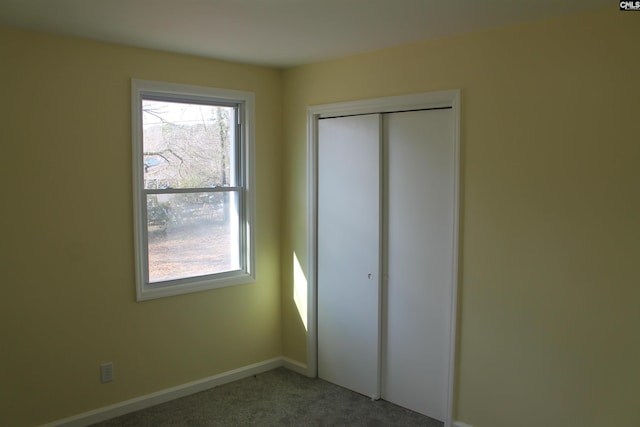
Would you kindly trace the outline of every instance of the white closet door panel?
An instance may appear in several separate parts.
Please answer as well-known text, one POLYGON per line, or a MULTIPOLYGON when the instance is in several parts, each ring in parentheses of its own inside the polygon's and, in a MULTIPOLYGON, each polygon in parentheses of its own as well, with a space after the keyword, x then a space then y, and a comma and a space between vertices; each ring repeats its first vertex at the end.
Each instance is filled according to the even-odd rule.
POLYGON ((380 221, 380 115, 354 116, 319 120, 318 169, 318 311, 318 374, 320 378, 372 397, 379 398, 379 365, 380 221))
POLYGON ((452 134, 452 110, 446 109, 385 114, 385 143, 387 188, 386 211, 386 272, 388 279, 386 293, 386 327, 385 365, 383 381, 383 398, 392 402, 443 421, 446 415, 446 400, 453 255, 454 221, 454 148, 452 134))

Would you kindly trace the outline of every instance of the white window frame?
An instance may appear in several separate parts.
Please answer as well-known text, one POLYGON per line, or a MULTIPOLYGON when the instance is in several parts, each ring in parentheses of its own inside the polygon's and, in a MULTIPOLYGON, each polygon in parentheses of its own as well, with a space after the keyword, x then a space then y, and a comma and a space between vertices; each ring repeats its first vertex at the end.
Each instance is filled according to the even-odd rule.
POLYGON ((132 120, 134 231, 137 302, 152 299, 254 282, 255 278, 255 234, 254 145, 254 94, 250 92, 132 79, 131 83, 132 103, 132 120), (240 173, 238 187, 241 208, 239 214, 241 263, 240 270, 202 276, 185 278, 149 284, 148 276, 146 194, 144 188, 142 102, 146 98, 166 99, 171 101, 205 103, 228 105, 233 104, 237 106, 238 127, 237 136, 240 173))

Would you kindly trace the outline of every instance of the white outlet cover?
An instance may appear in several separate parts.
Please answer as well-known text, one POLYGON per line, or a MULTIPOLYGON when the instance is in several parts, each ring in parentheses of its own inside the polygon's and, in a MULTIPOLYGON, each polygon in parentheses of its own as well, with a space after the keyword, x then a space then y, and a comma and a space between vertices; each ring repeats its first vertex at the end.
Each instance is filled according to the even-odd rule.
POLYGON ((104 363, 100 365, 101 379, 101 383, 105 383, 113 381, 113 365, 110 361, 109 363, 104 363))

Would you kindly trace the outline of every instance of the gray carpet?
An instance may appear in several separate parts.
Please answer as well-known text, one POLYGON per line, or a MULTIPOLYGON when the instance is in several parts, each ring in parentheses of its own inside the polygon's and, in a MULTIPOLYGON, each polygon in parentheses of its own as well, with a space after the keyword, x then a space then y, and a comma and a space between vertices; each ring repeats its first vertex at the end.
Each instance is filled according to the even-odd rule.
POLYGON ((275 370, 227 384, 202 392, 96 424, 95 427, 174 426, 390 426, 413 426, 442 427, 443 423, 382 400, 372 401, 366 397, 322 380, 309 378, 280 367, 275 370))

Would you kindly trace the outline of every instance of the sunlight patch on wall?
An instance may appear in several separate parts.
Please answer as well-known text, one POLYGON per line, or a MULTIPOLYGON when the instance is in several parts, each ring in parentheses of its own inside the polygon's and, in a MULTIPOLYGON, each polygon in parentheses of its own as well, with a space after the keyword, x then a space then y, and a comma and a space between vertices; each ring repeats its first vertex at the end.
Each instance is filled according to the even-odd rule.
POLYGON ((293 295, 294 301, 301 319, 306 331, 308 330, 307 309, 307 280, 295 253, 293 253, 293 295))

